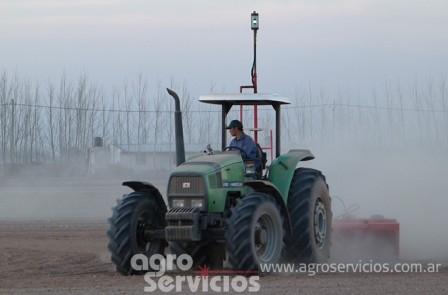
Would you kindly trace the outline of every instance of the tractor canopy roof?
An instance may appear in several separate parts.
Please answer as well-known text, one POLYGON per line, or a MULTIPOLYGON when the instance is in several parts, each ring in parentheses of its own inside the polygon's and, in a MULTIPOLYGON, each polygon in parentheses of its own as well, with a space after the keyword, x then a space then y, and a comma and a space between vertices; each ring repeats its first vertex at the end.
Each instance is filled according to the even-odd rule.
POLYGON ((213 94, 203 95, 199 97, 199 101, 205 103, 223 105, 223 104, 238 105, 270 105, 291 104, 288 98, 281 96, 277 94, 257 93, 256 94, 250 93, 231 93, 229 94, 213 94))

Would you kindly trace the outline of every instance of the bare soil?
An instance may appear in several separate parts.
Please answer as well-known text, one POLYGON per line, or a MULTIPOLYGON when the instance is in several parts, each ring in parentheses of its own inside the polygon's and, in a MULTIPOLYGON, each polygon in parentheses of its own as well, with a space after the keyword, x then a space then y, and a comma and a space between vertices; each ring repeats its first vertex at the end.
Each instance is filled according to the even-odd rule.
MULTIPOLYGON (((103 222, 14 222, 0 222, 0 294, 142 294, 145 283, 142 276, 125 277, 116 273, 110 261, 106 246, 107 242, 106 235, 107 224, 103 222)), ((269 275, 260 278, 261 294, 400 294, 448 294, 448 269, 444 268, 439 273, 387 274, 363 274, 359 273, 339 274, 319 274, 313 277, 305 275, 269 275)))

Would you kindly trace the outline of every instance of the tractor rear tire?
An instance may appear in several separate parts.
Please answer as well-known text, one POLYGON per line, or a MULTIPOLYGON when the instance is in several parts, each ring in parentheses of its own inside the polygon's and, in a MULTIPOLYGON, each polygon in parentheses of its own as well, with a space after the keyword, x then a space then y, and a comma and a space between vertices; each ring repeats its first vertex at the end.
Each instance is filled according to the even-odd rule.
POLYGON ((283 247, 283 238, 284 234, 283 221, 280 208, 273 198, 266 194, 258 192, 251 192, 242 198, 236 206, 227 222, 228 227, 226 234, 226 248, 229 262, 234 269, 243 270, 258 270, 260 264, 279 263, 283 247))
POLYGON ((295 172, 291 183, 288 197, 287 206, 290 215, 291 225, 291 234, 287 235, 285 239, 285 247, 283 255, 284 259, 288 261, 311 263, 321 263, 328 260, 330 253, 332 219, 331 204, 331 200, 327 184, 324 175, 318 170, 307 168, 298 168, 295 172))
POLYGON ((149 192, 134 192, 124 196, 113 209, 113 214, 109 221, 110 227, 107 233, 109 238, 108 248, 111 253, 111 260, 115 265, 118 272, 124 275, 142 274, 146 271, 138 271, 132 268, 130 262, 133 255, 138 254, 145 254, 148 258, 152 255, 157 254, 163 255, 166 244, 166 240, 158 239, 149 241, 145 239, 144 233, 145 229, 159 229, 164 228, 165 224, 164 216, 167 210, 165 204, 159 204, 154 196, 149 192))

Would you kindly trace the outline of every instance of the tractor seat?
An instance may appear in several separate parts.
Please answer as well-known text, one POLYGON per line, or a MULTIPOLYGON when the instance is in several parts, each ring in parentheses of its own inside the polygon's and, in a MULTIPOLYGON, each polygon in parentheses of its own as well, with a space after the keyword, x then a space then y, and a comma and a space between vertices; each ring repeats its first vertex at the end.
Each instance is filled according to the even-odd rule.
POLYGON ((262 179, 263 175, 263 171, 266 167, 267 160, 267 156, 266 152, 264 152, 259 144, 257 142, 256 146, 257 145, 258 152, 257 159, 258 159, 260 163, 261 164, 257 166, 256 173, 257 179, 262 179))

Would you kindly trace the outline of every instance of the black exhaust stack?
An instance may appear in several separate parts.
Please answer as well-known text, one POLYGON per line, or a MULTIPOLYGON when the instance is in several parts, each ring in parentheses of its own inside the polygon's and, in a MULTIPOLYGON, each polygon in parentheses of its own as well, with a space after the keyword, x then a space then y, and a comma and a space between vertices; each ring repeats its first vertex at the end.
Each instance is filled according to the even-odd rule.
POLYGON ((183 134, 182 115, 180 105, 180 100, 176 92, 168 88, 167 87, 167 92, 168 92, 170 96, 172 96, 175 101, 175 133, 176 153, 176 157, 177 165, 179 165, 185 162, 185 151, 183 134))

